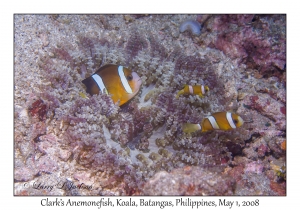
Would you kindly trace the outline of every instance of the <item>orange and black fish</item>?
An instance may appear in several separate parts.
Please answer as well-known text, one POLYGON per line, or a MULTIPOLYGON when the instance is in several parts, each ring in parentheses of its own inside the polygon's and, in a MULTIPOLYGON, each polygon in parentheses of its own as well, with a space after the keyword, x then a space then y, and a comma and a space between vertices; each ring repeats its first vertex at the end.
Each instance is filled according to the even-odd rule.
POLYGON ((177 93, 176 98, 180 98, 178 97, 183 94, 187 95, 188 94, 195 95, 199 95, 200 97, 204 97, 205 93, 210 90, 208 86, 200 85, 193 85, 195 86, 189 85, 184 85, 184 88, 177 93))
POLYGON ((209 116, 204 118, 200 124, 184 123, 182 127, 182 130, 186 133, 191 133, 200 130, 201 132, 205 132, 207 131, 220 129, 221 130, 229 130, 234 129, 243 125, 244 122, 242 118, 238 115, 234 113, 228 112, 217 112, 209 116))
POLYGON ((140 88, 142 82, 140 78, 137 73, 133 72, 127 68, 123 67, 123 66, 111 64, 107 64, 99 69, 94 74, 87 78, 81 82, 86 86, 86 90, 89 94, 94 95, 92 94, 97 94, 101 91, 103 93, 110 94, 112 99, 115 103, 119 102, 119 106, 120 106, 127 102, 137 94, 140 88))

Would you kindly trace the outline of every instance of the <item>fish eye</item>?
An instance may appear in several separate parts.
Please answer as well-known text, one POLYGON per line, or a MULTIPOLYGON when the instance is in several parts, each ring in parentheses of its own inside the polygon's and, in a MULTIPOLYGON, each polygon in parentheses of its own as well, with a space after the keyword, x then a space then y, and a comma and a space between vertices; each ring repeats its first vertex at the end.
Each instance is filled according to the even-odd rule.
POLYGON ((238 122, 238 120, 233 120, 233 121, 236 125, 238 122))
POLYGON ((128 78, 126 79, 130 81, 134 78, 133 77, 132 75, 129 75, 125 78, 128 78))

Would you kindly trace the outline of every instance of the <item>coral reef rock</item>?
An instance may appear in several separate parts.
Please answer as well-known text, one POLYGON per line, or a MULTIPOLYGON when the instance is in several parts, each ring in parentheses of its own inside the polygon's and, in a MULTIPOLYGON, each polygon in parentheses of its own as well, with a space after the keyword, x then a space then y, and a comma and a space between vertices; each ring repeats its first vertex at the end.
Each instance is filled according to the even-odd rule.
POLYGON ((235 181, 228 176, 224 175, 221 173, 210 169, 198 167, 194 167, 186 166, 186 167, 174 170, 170 173, 163 171, 158 173, 146 183, 143 189, 143 194, 146 195, 233 195, 235 183, 235 181))

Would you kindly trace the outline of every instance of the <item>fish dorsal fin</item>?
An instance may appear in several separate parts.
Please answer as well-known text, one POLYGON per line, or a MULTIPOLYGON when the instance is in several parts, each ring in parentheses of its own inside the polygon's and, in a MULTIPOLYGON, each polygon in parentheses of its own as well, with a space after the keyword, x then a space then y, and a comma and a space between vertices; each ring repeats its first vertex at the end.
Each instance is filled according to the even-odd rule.
POLYGON ((107 64, 103 66, 98 69, 95 73, 98 73, 103 70, 109 67, 114 66, 118 66, 114 64, 107 64))

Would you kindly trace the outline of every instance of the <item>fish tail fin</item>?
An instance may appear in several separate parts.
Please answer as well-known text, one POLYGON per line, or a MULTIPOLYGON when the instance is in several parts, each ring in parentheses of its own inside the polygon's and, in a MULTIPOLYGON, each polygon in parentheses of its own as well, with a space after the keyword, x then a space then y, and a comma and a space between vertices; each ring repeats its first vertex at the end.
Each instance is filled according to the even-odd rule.
POLYGON ((83 92, 79 92, 80 97, 88 99, 90 98, 85 94, 83 92))
POLYGON ((182 129, 184 133, 191 133, 195 132, 199 130, 201 130, 201 125, 199 124, 185 123, 182 125, 182 129))
POLYGON ((184 92, 183 88, 182 90, 181 90, 177 93, 176 98, 178 99, 180 95, 182 95, 184 92))

